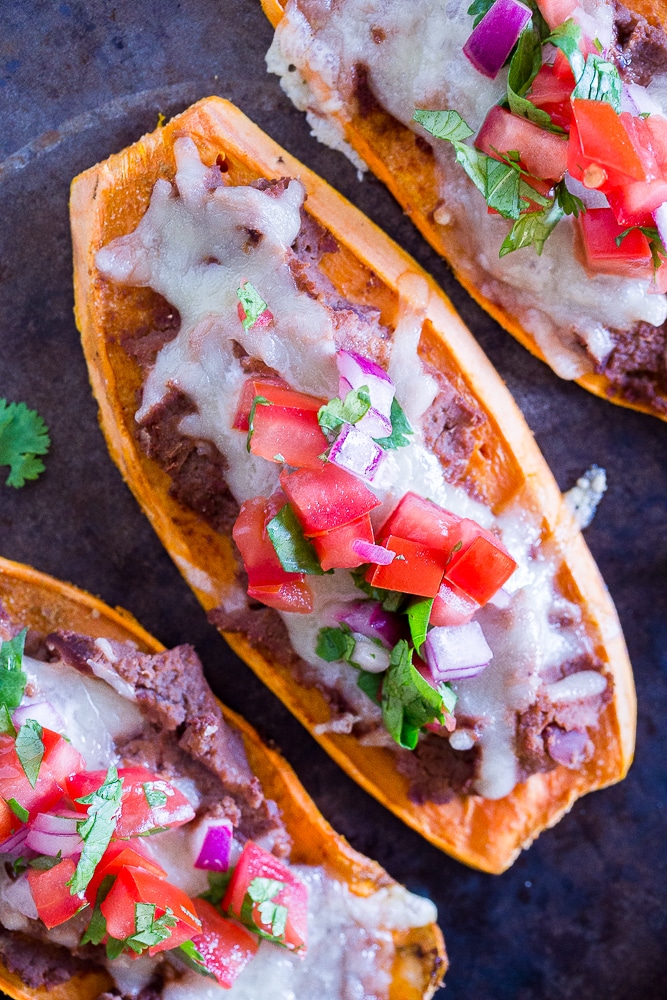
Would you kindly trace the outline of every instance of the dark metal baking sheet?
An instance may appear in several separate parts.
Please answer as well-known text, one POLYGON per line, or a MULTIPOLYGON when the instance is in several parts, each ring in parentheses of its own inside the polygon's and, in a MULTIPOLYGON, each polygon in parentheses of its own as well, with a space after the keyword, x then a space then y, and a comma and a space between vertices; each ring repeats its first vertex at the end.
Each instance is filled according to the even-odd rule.
POLYGON ((307 126, 263 68, 271 31, 256 0, 208 0, 45 3, 41 0, 0 0, 0 396, 38 408, 50 426, 53 443, 43 478, 17 492, 0 482, 0 552, 73 582, 129 609, 167 645, 189 640, 197 646, 216 692, 282 749, 327 818, 359 849, 379 860, 398 880, 436 900, 451 959, 446 995, 452 1000, 658 1000, 666 995, 667 959, 664 946, 667 671, 667 428, 656 420, 611 406, 560 380, 523 350, 468 299, 379 183, 370 177, 360 183, 348 162, 310 139, 307 126), (440 281, 509 385, 564 490, 593 461, 606 467, 611 487, 586 537, 617 604, 633 662, 639 699, 637 759, 625 783, 583 799, 554 830, 548 832, 502 877, 474 873, 431 847, 352 783, 243 664, 239 664, 213 629, 162 548, 106 454, 73 319, 67 202, 70 177, 155 127, 159 112, 168 116, 209 93, 229 97, 283 145, 332 182, 404 246, 440 281))

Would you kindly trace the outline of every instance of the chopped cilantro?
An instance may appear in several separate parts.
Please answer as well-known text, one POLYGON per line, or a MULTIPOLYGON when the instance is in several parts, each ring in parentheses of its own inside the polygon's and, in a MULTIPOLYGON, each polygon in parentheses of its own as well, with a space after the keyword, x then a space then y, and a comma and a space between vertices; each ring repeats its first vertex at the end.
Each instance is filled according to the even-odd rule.
POLYGON ((438 690, 442 697, 443 703, 443 708, 446 713, 452 714, 457 703, 458 697, 449 683, 443 682, 438 685, 438 690))
POLYGON ((290 504, 286 504, 276 516, 269 521, 266 529, 282 567, 286 572, 303 573, 314 575, 324 575, 313 545, 306 539, 301 526, 290 504))
POLYGON ((106 918, 104 916, 99 905, 100 904, 96 904, 93 910, 89 923, 80 940, 80 946, 87 944, 99 945, 103 940, 107 932, 106 918))
POLYGON ((419 673, 412 663, 412 649, 405 640, 400 640, 392 651, 390 665, 383 677, 382 692, 382 713, 386 728, 395 741, 404 748, 412 749, 416 747, 420 728, 427 723, 435 720, 443 722, 443 696, 431 686, 419 673))
POLYGON ((338 628, 332 627, 324 627, 320 629, 315 653, 327 662, 349 661, 354 652, 356 643, 348 626, 342 626, 338 628))
POLYGON ((576 82, 582 78, 585 68, 585 60, 580 48, 580 43, 582 36, 581 28, 571 18, 557 26, 547 37, 546 42, 560 49, 569 61, 576 82))
POLYGON ((158 918, 155 917, 156 904, 137 902, 135 906, 135 933, 125 941, 127 945, 138 954, 148 947, 152 947, 171 937, 173 928, 178 924, 171 908, 167 907, 164 914, 158 918))
POLYGON ((44 871, 49 870, 58 865, 62 860, 62 854, 60 850, 56 856, 43 855, 39 855, 32 859, 28 862, 29 866, 34 869, 44 871))
POLYGON ((28 719, 25 724, 21 726, 16 737, 15 749, 21 765, 28 780, 33 788, 36 784, 44 754, 44 745, 42 739, 42 726, 34 720, 28 719))
POLYGON ((22 806, 15 798, 10 798, 6 800, 8 806, 21 822, 26 823, 29 818, 29 811, 22 806))
POLYGON ((282 943, 284 936, 288 913, 286 906, 273 902, 275 898, 285 887, 285 883, 274 879, 258 877, 250 881, 241 909, 240 919, 262 937, 278 943, 282 943), (256 905, 263 927, 261 927, 255 922, 254 913, 256 905), (268 933, 264 928, 269 927, 268 933))
POLYGON ((256 289, 249 281, 245 281, 237 290, 237 295, 245 314, 242 324, 245 330, 251 328, 257 321, 260 315, 268 308, 267 304, 261 297, 256 289))
POLYGON ((623 241, 631 231, 637 229, 647 238, 655 271, 667 261, 667 251, 663 243, 662 238, 657 228, 638 226, 631 226, 625 230, 615 238, 616 245, 620 247, 623 241))
POLYGON ((209 972, 205 964, 205 959, 195 946, 191 940, 182 943, 176 950, 179 958, 191 969, 202 975, 215 979, 213 973, 209 972))
POLYGON ((14 737, 16 736, 16 730, 9 711, 5 704, 0 704, 0 733, 14 737))
POLYGON ((73 896, 84 891, 93 875, 96 866, 101 859, 115 830, 120 811, 123 781, 118 775, 116 767, 112 764, 108 770, 104 782, 99 789, 84 797, 77 799, 79 803, 88 805, 87 819, 77 824, 77 829, 84 842, 83 849, 73 876, 67 883, 73 896))
POLYGON ((155 782, 145 782, 142 786, 144 791, 145 797, 148 804, 151 808, 156 807, 162 807, 167 806, 168 798, 165 792, 157 788, 155 782))
POLYGON ((576 219, 581 214, 586 212, 586 207, 581 199, 569 191, 564 180, 561 180, 555 187, 555 194, 558 205, 566 215, 573 215, 576 219))
POLYGON ((28 676, 22 669, 23 653, 27 629, 24 628, 20 633, 13 638, 0 643, 0 703, 9 710, 20 706, 28 676))
POLYGON ((218 907, 224 897, 232 875, 232 871, 224 872, 215 872, 209 871, 208 874, 209 889, 205 892, 200 894, 200 898, 207 900, 214 906, 218 907))
POLYGON ((555 198, 549 206, 537 211, 522 214, 514 223, 510 232, 501 245, 499 252, 500 258, 521 248, 533 247, 538 255, 541 255, 547 238, 565 214, 555 198))
POLYGON ((609 62, 599 55, 592 53, 587 56, 583 74, 577 82, 572 94, 572 99, 579 98, 591 100, 604 101, 610 104, 617 113, 621 114, 621 105, 622 83, 618 70, 614 64, 609 62))
POLYGON ((393 612, 398 611, 406 600, 405 595, 401 592, 372 587, 365 579, 365 575, 368 569, 368 565, 366 564, 350 571, 353 579, 355 586, 374 600, 381 604, 384 610, 393 612))
POLYGON ((477 25, 491 8, 495 2, 495 0, 473 0, 473 2, 467 10, 467 14, 473 17, 473 27, 476 27, 477 25))
POLYGON ((542 64, 542 44, 539 31, 529 24, 520 35, 509 65, 507 87, 509 107, 512 113, 527 119, 545 130, 565 135, 564 129, 554 124, 547 112, 536 107, 525 95, 530 88, 542 64))
POLYGON ((427 637, 428 625, 434 601, 434 598, 421 598, 411 603, 407 609, 407 613, 411 636, 413 644, 418 654, 421 654, 421 648, 427 637))
POLYGON ((253 399, 249 413, 248 422, 248 427, 246 447, 249 454, 251 450, 251 442, 254 432, 254 422, 257 405, 266 406, 274 405, 265 396, 257 395, 253 399))
POLYGON ((382 448, 391 450, 406 446, 410 444, 407 435, 412 435, 414 432, 402 408, 396 399, 394 398, 391 405, 390 416, 392 427, 392 431, 389 437, 374 439, 376 443, 382 448))
POLYGON ((28 409, 25 403, 9 403, 4 399, 0 399, 0 466, 8 466, 11 470, 5 484, 19 489, 29 480, 35 480, 44 470, 44 464, 37 456, 46 454, 50 446, 50 440, 45 422, 35 411, 28 409))
POLYGON ((384 673, 373 673, 363 670, 361 670, 357 679, 357 686, 372 700, 377 704, 381 704, 381 690, 384 673))
POLYGON ((332 399, 318 410, 318 422, 324 431, 335 432, 345 423, 355 424, 370 410, 370 398, 368 386, 362 386, 347 393, 344 401, 337 397, 332 399))
POLYGON ((24 856, 20 856, 11 863, 13 876, 17 877, 23 874, 29 868, 29 862, 24 856))

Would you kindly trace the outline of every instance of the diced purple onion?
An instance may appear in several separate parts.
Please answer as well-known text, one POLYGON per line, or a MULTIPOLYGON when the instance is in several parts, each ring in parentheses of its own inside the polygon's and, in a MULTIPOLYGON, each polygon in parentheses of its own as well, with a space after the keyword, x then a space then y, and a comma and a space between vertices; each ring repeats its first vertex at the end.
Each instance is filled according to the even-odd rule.
POLYGON ((565 731, 555 726, 549 726, 545 733, 545 738, 549 755, 552 759, 568 768, 576 768, 587 759, 587 754, 589 739, 586 732, 578 729, 565 731))
POLYGON ((62 857, 68 857, 81 853, 83 846, 83 841, 77 830, 77 824, 84 820, 85 816, 68 811, 60 815, 45 813, 38 814, 32 822, 25 841, 26 846, 38 853, 54 857, 60 853, 62 857))
POLYGON ((436 682, 460 679, 477 675, 487 666, 493 655, 478 622, 474 621, 463 625, 435 627, 430 631, 424 644, 425 657, 436 682))
POLYGON ((233 828, 231 822, 227 820, 220 820, 208 826, 198 857, 194 863, 194 868, 225 872, 229 869, 233 836, 233 828))
POLYGON ((352 550, 366 562, 381 565, 388 565, 394 560, 396 553, 382 546, 365 541, 360 538, 352 542, 352 550))
POLYGON ((341 350, 337 354, 336 360, 340 376, 339 391, 341 398, 345 397, 350 390, 368 386, 371 407, 356 425, 371 437, 383 437, 391 435, 391 407, 395 392, 394 384, 386 372, 376 363, 353 352, 341 350))
POLYGON ((17 708, 13 714, 12 719, 15 727, 18 729, 29 719, 34 720, 44 727, 53 731, 61 733, 65 726, 65 722, 57 711, 50 702, 38 702, 31 704, 24 704, 17 708))
POLYGON ((0 854, 10 854, 14 853, 22 847, 29 831, 27 826, 24 825, 15 833, 0 844, 0 854))
POLYGON ((478 71, 489 78, 494 79, 504 64, 521 33, 532 16, 531 10, 518 0, 495 0, 492 6, 473 30, 462 51, 478 71))
POLYGON ((371 484, 384 455, 383 449, 378 445, 365 433, 352 424, 344 424, 329 453, 328 460, 340 467, 358 476, 371 484))
MULTIPOLYGON (((392 428, 391 419, 378 411, 371 406, 371 407, 355 425, 373 438, 381 438, 390 436, 392 428)), ((351 384, 345 379, 341 377, 339 380, 339 397, 344 400, 347 395, 352 389, 351 384)))
POLYGON ((47 813, 41 813, 37 814, 31 824, 31 828, 48 834, 77 834, 77 824, 82 822, 85 818, 84 814, 69 810, 62 810, 59 814, 47 813))
POLYGON ((379 638, 387 648, 392 648, 401 639, 403 632, 400 621, 397 616, 384 610, 378 602, 370 600, 347 602, 336 615, 336 619, 341 623, 347 624, 352 631, 370 638, 379 638))

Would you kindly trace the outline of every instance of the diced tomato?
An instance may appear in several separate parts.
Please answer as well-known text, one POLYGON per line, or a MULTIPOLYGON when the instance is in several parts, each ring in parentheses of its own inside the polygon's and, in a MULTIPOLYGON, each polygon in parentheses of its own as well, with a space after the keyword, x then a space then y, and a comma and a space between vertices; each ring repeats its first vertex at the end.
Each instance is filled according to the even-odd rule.
POLYGON ((155 919, 162 917, 169 908, 177 922, 168 938, 148 949, 149 955, 178 946, 201 930, 201 923, 196 915, 194 903, 184 892, 165 880, 141 869, 125 866, 119 872, 116 880, 100 908, 106 920, 108 935, 122 940, 133 935, 136 931, 135 916, 135 905, 140 902, 156 906, 155 919))
MULTIPOLYGON (((651 198, 650 186, 641 182, 635 182, 626 188, 618 188, 606 191, 607 200, 616 220, 624 229, 633 226, 655 227, 655 223, 651 212, 631 210, 630 206, 638 193, 642 199, 646 195, 651 198), (638 190, 632 193, 633 188, 638 190)), ((667 183, 664 188, 667 192, 667 183)))
MULTIPOLYGON (((287 921, 284 934, 283 942, 288 948, 305 950, 307 939, 307 888, 290 870, 273 856, 252 841, 247 841, 231 879, 221 907, 235 917, 240 917, 244 901, 251 882, 256 878, 267 878, 282 882, 284 887, 271 901, 287 907, 287 921)), ((256 924, 270 934, 272 929, 263 922, 256 904, 253 909, 253 919, 256 924)))
POLYGON ((237 923, 225 918, 206 900, 195 899, 196 912, 202 924, 202 930, 192 938, 192 943, 202 957, 206 970, 212 974, 223 988, 230 989, 234 981, 256 953, 259 945, 259 939, 237 923))
POLYGON ((447 552, 442 549, 427 548, 424 544, 390 534, 381 543, 388 549, 397 553, 397 557, 388 565, 371 566, 364 577, 368 583, 375 587, 426 597, 435 597, 441 584, 448 556, 447 552))
MULTIPOLYGON (((307 614, 312 611, 312 594, 303 574, 285 572, 266 530, 266 524, 277 512, 273 496, 268 501, 262 497, 257 497, 243 503, 232 533, 243 559, 249 582, 248 595, 273 608, 307 614)), ((287 499, 281 496, 280 507, 284 506, 287 499)))
POLYGON ((537 107, 547 112, 555 124, 569 131, 572 117, 572 111, 570 97, 574 83, 574 79, 570 73, 571 79, 561 79, 556 75, 552 66, 545 64, 540 69, 532 84, 529 96, 530 101, 537 107))
POLYGON ((604 190, 609 188, 625 186, 632 180, 645 181, 646 174, 641 160, 620 117, 607 102, 594 100, 574 99, 572 103, 573 117, 569 148, 568 169, 571 175, 589 187, 604 190))
POLYGON ((71 768, 83 766, 83 757, 58 734, 43 728, 42 738, 45 750, 34 789, 27 778, 16 752, 14 738, 8 735, 0 735, 0 796, 7 801, 13 799, 29 812, 31 820, 39 812, 46 812, 61 799, 65 788, 66 778, 71 768))
POLYGON ((449 535, 461 519, 456 515, 444 509, 435 503, 412 492, 408 492, 403 497, 393 512, 378 531, 378 538, 382 539, 391 534, 417 542, 429 548, 450 550, 451 546, 448 541, 449 535))
POLYGON ((89 884, 85 891, 85 896, 90 903, 94 905, 100 885, 108 875, 116 875, 125 866, 140 868, 160 878, 167 878, 167 874, 151 857, 146 847, 138 838, 130 842, 122 840, 112 839, 108 847, 97 866, 89 884))
POLYGON ((578 0, 538 0, 538 7, 548 25, 552 30, 571 17, 578 4, 578 0))
POLYGON ((459 539, 455 541, 448 560, 444 575, 445 582, 453 585, 482 607, 507 581, 516 568, 516 562, 496 537, 471 519, 464 518, 458 525, 459 539))
POLYGON ((360 557, 352 547, 354 541, 361 540, 372 544, 374 540, 373 530, 370 515, 366 514, 360 519, 349 524, 314 538, 313 543, 323 570, 327 570, 331 568, 355 568, 367 561, 360 557))
POLYGON ((569 62, 563 51, 557 50, 553 64, 553 71, 555 76, 559 79, 568 84, 570 93, 575 88, 576 82, 569 62))
POLYGON ((292 505, 306 535, 311 536, 321 535, 359 519, 380 504, 380 500, 355 476, 332 463, 325 463, 320 470, 300 469, 290 473, 285 470, 281 473, 280 482, 292 505))
POLYGON ((524 118, 514 115, 506 109, 494 104, 489 112, 475 140, 475 146, 495 159, 500 159, 499 154, 505 154, 511 151, 518 151, 521 165, 531 174, 540 178, 546 178, 556 181, 562 178, 567 167, 568 157, 568 145, 567 140, 543 129, 524 118))
POLYGON ((0 845, 20 829, 23 824, 1 797, 0 800, 0 845))
POLYGON ((461 590, 450 583, 442 582, 434 601, 429 621, 432 626, 455 626, 468 623, 479 609, 480 605, 461 590))
POLYGON ((239 404, 233 425, 234 428, 244 431, 249 429, 248 419, 252 404, 256 396, 262 396, 280 407, 293 408, 316 412, 328 401, 293 390, 285 380, 276 376, 256 376, 246 380, 243 386, 239 404))
POLYGON ((31 893, 40 918, 49 929, 62 924, 89 904, 82 895, 72 895, 67 883, 74 874, 77 865, 72 859, 66 858, 49 870, 29 869, 27 875, 31 893))
POLYGON ((610 208, 590 209, 579 217, 578 222, 582 236, 585 263, 594 271, 628 277, 653 279, 653 266, 648 239, 638 230, 631 230, 617 247, 616 240, 627 228, 617 222, 610 208))
POLYGON ((250 451, 259 457, 279 463, 283 463, 300 468, 318 469, 323 463, 322 455, 328 449, 329 444, 318 423, 317 412, 310 410, 291 408, 274 405, 256 407, 253 424, 254 429, 250 443, 250 451))
MULTIPOLYGON (((176 827, 190 821, 195 815, 193 807, 184 795, 169 782, 158 777, 146 768, 138 767, 118 768, 118 775, 123 781, 120 816, 115 831, 115 838, 127 838, 140 835, 161 827, 176 827), (149 804, 148 796, 154 792, 157 800, 154 805, 149 804)), ((77 773, 67 779, 67 790, 77 810, 86 813, 88 806, 77 801, 100 788, 104 782, 107 771, 77 773)))

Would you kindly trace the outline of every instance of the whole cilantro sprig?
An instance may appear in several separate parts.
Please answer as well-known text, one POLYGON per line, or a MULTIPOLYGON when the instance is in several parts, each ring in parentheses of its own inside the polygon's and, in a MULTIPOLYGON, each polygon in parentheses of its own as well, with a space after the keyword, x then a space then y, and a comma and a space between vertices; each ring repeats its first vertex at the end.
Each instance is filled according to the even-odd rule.
POLYGON ((45 455, 48 451, 51 444, 46 423, 37 412, 29 409, 25 403, 9 403, 4 399, 0 399, 0 466, 7 466, 11 469, 5 484, 20 489, 27 481, 34 480, 44 471, 44 463, 36 456, 45 455))

